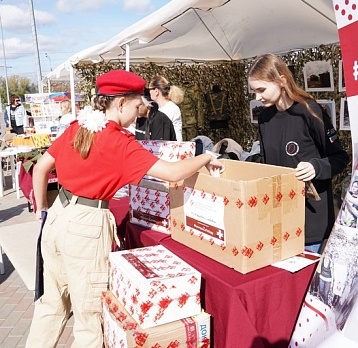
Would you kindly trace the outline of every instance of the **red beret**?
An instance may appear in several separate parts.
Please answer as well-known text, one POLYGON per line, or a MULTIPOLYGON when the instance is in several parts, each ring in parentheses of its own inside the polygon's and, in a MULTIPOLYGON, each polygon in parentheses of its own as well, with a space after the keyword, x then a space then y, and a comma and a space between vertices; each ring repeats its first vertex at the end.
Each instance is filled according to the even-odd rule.
POLYGON ((98 77, 96 82, 98 95, 119 95, 133 93, 143 94, 146 81, 137 75, 131 72, 124 70, 112 70, 98 77))

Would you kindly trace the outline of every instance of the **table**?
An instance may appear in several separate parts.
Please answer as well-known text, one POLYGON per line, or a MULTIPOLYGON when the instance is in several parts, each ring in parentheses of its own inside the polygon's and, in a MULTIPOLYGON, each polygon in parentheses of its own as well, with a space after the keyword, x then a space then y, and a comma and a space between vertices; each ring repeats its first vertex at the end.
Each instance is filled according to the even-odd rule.
POLYGON ((119 199, 114 199, 110 200, 109 207, 109 208, 113 215, 114 215, 117 227, 117 233, 119 241, 122 245, 120 246, 117 245, 116 241, 113 242, 113 249, 111 250, 117 250, 123 248, 125 244, 124 242, 125 232, 126 228, 125 227, 128 220, 129 222, 129 210, 128 208, 129 204, 129 200, 127 196, 119 199))
POLYGON ((15 136, 12 140, 13 147, 14 146, 28 146, 35 147, 34 143, 32 139, 31 135, 28 135, 24 136, 15 136))
POLYGON ((51 134, 43 133, 45 134, 31 134, 21 135, 15 136, 12 140, 12 146, 29 146, 33 148, 40 148, 44 146, 48 146, 50 145, 52 140, 54 140, 55 135, 51 134))
POLYGON ((140 247, 161 244, 167 248, 202 273, 201 295, 202 306, 212 317, 212 334, 213 348, 242 348, 287 347, 304 298, 312 276, 315 270, 316 264, 311 265, 293 274, 287 271, 270 266, 254 271, 244 275, 205 256, 173 240, 169 235, 151 230, 141 226, 135 225, 127 221, 125 227, 125 243, 127 248, 140 247))
MULTIPOLYGON (((19 162, 15 162, 17 154, 24 152, 28 152, 31 151, 31 147, 16 146, 12 146, 0 151, 0 158, 10 157, 11 173, 13 189, 14 187, 16 190, 17 199, 21 198, 20 197, 19 178, 18 176, 20 168, 20 164, 19 162)), ((4 193, 4 175, 3 170, 1 167, 0 174, 0 197, 3 197, 4 193)))

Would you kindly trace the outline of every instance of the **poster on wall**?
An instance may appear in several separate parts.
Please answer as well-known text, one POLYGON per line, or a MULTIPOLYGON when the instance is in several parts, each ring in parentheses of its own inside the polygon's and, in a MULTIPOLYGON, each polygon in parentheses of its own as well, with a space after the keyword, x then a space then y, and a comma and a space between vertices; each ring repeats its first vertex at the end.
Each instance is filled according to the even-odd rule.
POLYGON ((309 92, 313 92, 334 91, 333 68, 332 69, 331 59, 326 61, 312 61, 308 62, 304 65, 303 72, 304 76, 305 90, 309 92))
POLYGON ((329 116, 331 120, 331 122, 335 129, 336 127, 337 129, 336 122, 336 113, 335 102, 334 100, 330 100, 318 99, 320 100, 316 100, 324 109, 329 116))
POLYGON ((339 62, 339 92, 345 92, 346 90, 345 84, 344 77, 343 63, 341 59, 339 62))
POLYGON ((341 98, 340 113, 340 130, 343 131, 349 131, 351 130, 350 125, 350 120, 348 106, 347 98, 341 98))
MULTIPOLYGON (((346 106, 352 140, 352 172, 351 179, 331 233, 306 295, 290 342, 289 347, 316 348, 358 347, 358 224, 358 57, 356 48, 358 44, 358 1, 333 0, 333 7, 335 12, 342 54, 342 67, 341 78, 344 72, 344 84, 347 97, 343 101, 343 111, 346 106)), ((340 124, 341 129, 349 126, 340 124)))
POLYGON ((250 115, 251 123, 258 123, 258 117, 261 111, 263 110, 264 106, 262 102, 255 100, 251 100, 250 103, 250 115))

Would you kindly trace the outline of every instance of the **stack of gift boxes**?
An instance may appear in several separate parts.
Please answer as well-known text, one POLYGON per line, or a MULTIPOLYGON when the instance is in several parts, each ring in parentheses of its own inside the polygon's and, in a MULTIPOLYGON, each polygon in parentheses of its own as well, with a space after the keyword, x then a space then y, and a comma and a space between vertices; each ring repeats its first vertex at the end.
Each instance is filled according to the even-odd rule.
MULTIPOLYGON (((170 234, 170 209, 169 204, 170 200, 169 193, 169 182, 160 180, 146 175, 142 180, 139 185, 129 185, 129 192, 130 222, 141 225, 150 229, 165 233, 170 234)), ((145 140, 140 142, 143 146, 159 158, 170 162, 174 162, 195 156, 195 142, 159 141, 155 141, 145 140)))
POLYGON ((105 347, 110 348, 144 347, 167 348, 179 348, 210 347, 210 315, 201 310, 200 294, 201 274, 163 246, 154 246, 110 253, 109 261, 109 290, 102 295, 105 347))

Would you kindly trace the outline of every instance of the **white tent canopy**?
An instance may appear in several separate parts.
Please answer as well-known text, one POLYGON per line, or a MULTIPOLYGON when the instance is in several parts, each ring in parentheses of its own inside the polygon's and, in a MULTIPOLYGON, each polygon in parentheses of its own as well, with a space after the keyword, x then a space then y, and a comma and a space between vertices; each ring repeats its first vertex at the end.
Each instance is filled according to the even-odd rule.
POLYGON ((149 61, 164 61, 187 60, 202 61, 235 60, 253 57, 259 54, 271 52, 280 53, 295 49, 338 42, 338 34, 332 0, 310 0, 306 1, 298 0, 228 0, 174 0, 163 7, 120 33, 108 41, 83 51, 71 57, 72 63, 84 60, 98 61, 125 58, 125 45, 130 43, 130 59, 143 59, 149 61))
POLYGON ((131 62, 140 62, 211 61, 236 60, 253 57, 259 54, 271 52, 278 54, 292 50, 339 42, 338 34, 332 0, 197 0, 173 0, 155 12, 124 30, 108 41, 86 49, 70 57, 63 66, 73 65, 81 61, 88 61, 93 62, 130 59, 131 62))

